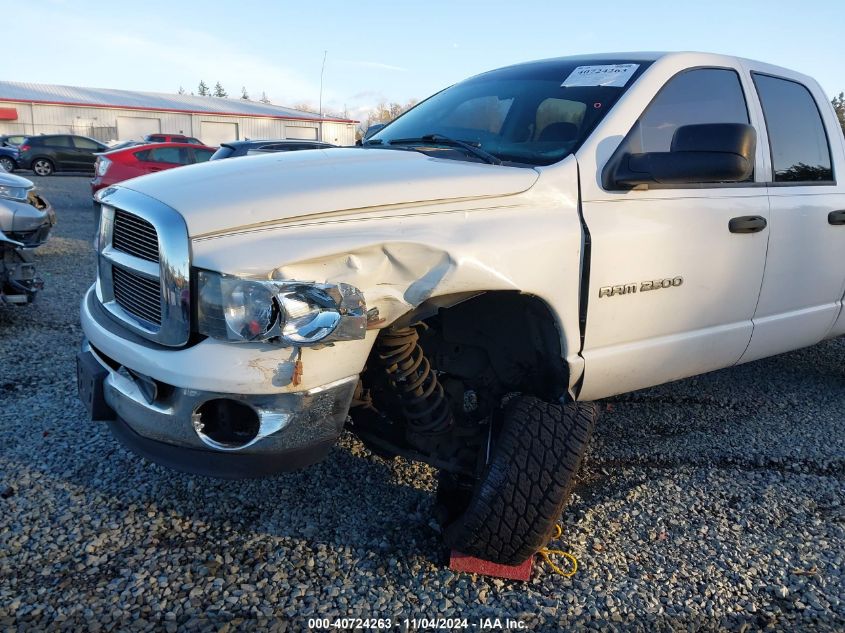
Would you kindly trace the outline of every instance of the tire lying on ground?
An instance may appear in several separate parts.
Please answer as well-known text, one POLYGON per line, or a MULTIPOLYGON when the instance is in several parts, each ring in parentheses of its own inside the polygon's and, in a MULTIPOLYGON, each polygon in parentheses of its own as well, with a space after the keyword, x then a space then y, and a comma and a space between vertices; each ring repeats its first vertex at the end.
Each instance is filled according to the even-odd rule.
POLYGON ((548 542, 568 498, 597 417, 597 408, 591 403, 550 404, 530 396, 521 396, 509 402, 503 413, 500 432, 485 470, 476 482, 464 482, 447 473, 441 473, 438 485, 438 513, 443 524, 445 542, 451 548, 476 557, 503 564, 520 564, 548 542))

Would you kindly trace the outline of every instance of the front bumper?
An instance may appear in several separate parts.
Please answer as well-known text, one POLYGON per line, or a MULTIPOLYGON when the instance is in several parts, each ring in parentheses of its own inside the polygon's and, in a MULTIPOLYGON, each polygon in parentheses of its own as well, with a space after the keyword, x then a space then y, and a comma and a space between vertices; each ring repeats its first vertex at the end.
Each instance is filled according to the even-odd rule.
POLYGON ((34 193, 29 201, 0 200, 0 229, 11 239, 22 243, 24 248, 35 248, 46 242, 50 234, 52 228, 56 223, 56 213, 48 201, 34 193))
POLYGON ((351 376, 320 388, 300 392, 259 395, 228 394, 181 388, 156 383, 155 391, 150 390, 150 379, 115 361, 93 348, 86 339, 77 361, 80 396, 88 405, 93 419, 108 420, 112 432, 130 449, 151 460, 181 471, 225 478, 261 477, 304 467, 322 459, 334 444, 343 428, 357 379, 351 376), (226 398, 247 406, 257 413, 260 427, 256 439, 238 448, 211 447, 195 430, 196 412, 207 401, 226 398))

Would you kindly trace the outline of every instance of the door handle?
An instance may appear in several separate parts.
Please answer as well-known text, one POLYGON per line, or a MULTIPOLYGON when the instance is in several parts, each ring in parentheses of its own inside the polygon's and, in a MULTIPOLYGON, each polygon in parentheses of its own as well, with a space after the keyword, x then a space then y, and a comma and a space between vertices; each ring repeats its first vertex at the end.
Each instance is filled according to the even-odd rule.
POLYGON ((743 234, 746 233, 754 233, 759 232, 766 228, 767 224, 767 220, 760 216, 739 216, 741 217, 732 218, 729 222, 729 228, 730 232, 743 234))
POLYGON ((845 210, 831 211, 828 216, 828 220, 829 224, 834 225, 845 225, 845 210))

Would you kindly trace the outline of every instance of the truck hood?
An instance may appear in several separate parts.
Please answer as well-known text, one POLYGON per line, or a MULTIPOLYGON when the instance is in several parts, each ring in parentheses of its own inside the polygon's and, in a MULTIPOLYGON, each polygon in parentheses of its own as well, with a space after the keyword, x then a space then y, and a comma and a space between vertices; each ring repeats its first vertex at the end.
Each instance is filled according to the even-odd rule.
POLYGON ((519 193, 528 189, 536 182, 539 173, 533 169, 501 166, 430 157, 414 151, 350 148, 335 148, 324 150, 297 151, 212 161, 204 164, 184 167, 126 181, 119 185, 152 197, 172 207, 183 215, 191 238, 224 233, 249 226, 270 225, 292 219, 329 214, 342 214, 379 207, 446 200, 496 197, 519 193))

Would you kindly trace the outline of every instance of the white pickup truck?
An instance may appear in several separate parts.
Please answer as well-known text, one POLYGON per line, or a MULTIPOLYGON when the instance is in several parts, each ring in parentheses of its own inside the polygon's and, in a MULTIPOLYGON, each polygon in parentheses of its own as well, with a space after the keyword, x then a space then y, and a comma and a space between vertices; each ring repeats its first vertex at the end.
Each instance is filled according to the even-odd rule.
POLYGON ((82 301, 81 318, 86 338, 77 362, 80 393, 94 420, 106 420, 119 439, 143 456, 182 470, 223 477, 255 477, 304 466, 324 457, 345 426, 379 455, 422 460, 440 469, 437 510, 448 545, 485 559, 518 564, 546 542, 563 507, 595 421, 594 400, 769 356, 845 334, 845 146, 835 113, 816 81, 795 72, 746 59, 703 53, 651 53, 562 58, 522 64, 482 74, 445 89, 401 116, 358 147, 267 155, 208 163, 127 181, 102 191, 97 280, 82 301))

